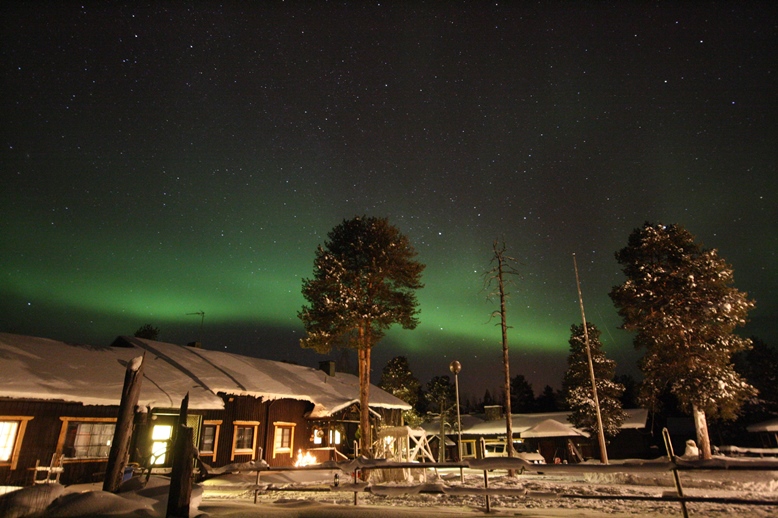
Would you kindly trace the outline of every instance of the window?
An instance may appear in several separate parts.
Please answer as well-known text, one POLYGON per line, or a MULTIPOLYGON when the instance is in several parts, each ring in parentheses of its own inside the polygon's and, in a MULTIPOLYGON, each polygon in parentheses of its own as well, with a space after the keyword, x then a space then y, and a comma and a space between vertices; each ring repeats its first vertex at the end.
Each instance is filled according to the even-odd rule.
POLYGON ((233 443, 231 459, 233 461, 236 455, 251 455, 252 460, 255 459, 257 432, 259 421, 234 421, 233 443))
POLYGON ((200 435, 202 428, 202 424, 203 418, 201 415, 193 414, 188 414, 186 421, 186 426, 193 429, 193 434, 193 447, 197 448, 200 443, 201 438, 200 435))
POLYGON ((321 446, 323 443, 324 434, 323 430, 319 428, 314 428, 312 436, 312 440, 313 444, 317 446, 321 446))
POLYGON ((199 450, 200 455, 215 457, 218 446, 218 438, 220 426, 223 421, 205 421, 202 428, 199 450))
POLYGON ((168 452, 170 448, 170 441, 172 437, 173 425, 155 425, 152 430, 151 464, 154 465, 164 465, 166 461, 168 452))
POLYGON ((13 452, 19 426, 19 421, 0 421, 0 462, 6 462, 10 461, 13 452))
POLYGON ((274 439, 273 456, 274 458, 279 455, 287 455, 291 458, 293 453, 294 431, 295 423, 275 422, 274 424, 275 428, 274 439))
POLYGON ((57 450, 62 452, 65 459, 103 459, 108 457, 115 430, 115 418, 74 419, 62 417, 63 423, 57 450))
POLYGON ((476 445, 475 447, 476 441, 474 440, 462 440, 462 457, 465 458, 472 457, 476 457, 476 445))
POLYGON ((237 428, 235 446, 236 451, 243 450, 251 450, 254 442, 254 428, 250 426, 240 426, 237 428))
POLYGON ((331 429, 329 432, 329 444, 332 445, 340 445, 341 443, 341 438, 342 438, 340 430, 335 429, 331 429))
POLYGON ((0 466, 10 466, 12 470, 16 469, 17 463, 22 442, 28 421, 32 420, 33 416, 0 416, 0 466))

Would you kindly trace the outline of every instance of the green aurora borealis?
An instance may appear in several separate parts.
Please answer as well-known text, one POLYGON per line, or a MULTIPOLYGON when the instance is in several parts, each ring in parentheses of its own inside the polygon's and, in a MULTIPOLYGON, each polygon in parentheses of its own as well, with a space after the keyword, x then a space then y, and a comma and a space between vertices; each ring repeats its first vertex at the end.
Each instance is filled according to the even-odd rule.
POLYGON ((776 345, 778 316, 778 208, 778 124, 775 15, 747 2, 717 14, 701 6, 687 8, 578 6, 438 8, 403 6, 198 7, 152 7, 3 6, 0 36, 4 92, 0 115, 0 330, 103 345, 148 323, 160 328, 162 340, 184 344, 201 338, 199 310, 204 312, 203 346, 314 365, 322 357, 299 348, 302 279, 311 274, 315 249, 339 221, 361 214, 384 216, 410 238, 426 268, 419 297, 422 323, 415 331, 392 330, 374 352, 374 382, 388 358, 405 354, 420 380, 447 373, 450 360, 461 360, 463 390, 477 397, 499 385, 500 331, 490 316, 499 305, 484 285, 494 239, 503 239, 521 274, 508 289, 512 374, 524 374, 538 393, 545 385, 560 386, 571 325, 581 321, 571 254, 577 254, 587 318, 599 327, 607 354, 618 362, 618 373, 636 373, 636 353, 606 293, 623 279, 613 255, 643 221, 680 223, 734 266, 736 286, 757 301, 745 333, 776 345))

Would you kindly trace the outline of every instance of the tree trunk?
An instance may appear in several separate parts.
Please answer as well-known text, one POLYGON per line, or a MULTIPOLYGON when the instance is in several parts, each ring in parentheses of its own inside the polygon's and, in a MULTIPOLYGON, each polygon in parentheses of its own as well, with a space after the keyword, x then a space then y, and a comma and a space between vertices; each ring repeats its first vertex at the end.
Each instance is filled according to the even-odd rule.
MULTIPOLYGON (((509 355, 506 313, 506 295, 504 286, 503 269, 503 255, 495 250, 498 263, 498 275, 500 303, 501 330, 504 373, 504 392, 506 416, 506 451, 508 457, 514 457, 512 419, 510 380, 509 355)), ((511 469, 509 475, 514 475, 511 469)))
POLYGON ((364 327, 360 327, 360 348, 358 349, 359 369, 360 393, 360 431, 361 443, 360 454, 365 457, 371 457, 370 452, 372 441, 369 417, 369 397, 370 375, 370 349, 366 339, 366 331, 364 327))
POLYGON ((126 368, 124 383, 114 435, 109 455, 103 487, 103 491, 112 492, 117 492, 122 481, 125 467, 128 460, 136 407, 139 399, 143 375, 144 353, 142 357, 137 357, 130 361, 126 368))
POLYGON ((440 418, 439 437, 439 441, 438 462, 443 463, 446 461, 446 443, 445 424, 445 420, 444 418, 445 414, 446 402, 442 399, 440 407, 440 418))
POLYGON ((697 444, 703 459, 707 460, 712 458, 711 446, 709 436, 706 416, 705 412, 697 407, 697 405, 693 405, 692 409, 697 438, 697 444))
POLYGON ((367 434, 366 434, 368 441, 366 447, 366 452, 368 457, 372 458, 374 454, 373 449, 372 429, 370 425, 370 413, 369 404, 370 386, 371 364, 371 354, 372 350, 368 344, 365 351, 365 365, 366 363, 364 386, 363 393, 364 409, 363 414, 361 417, 366 424, 367 434))

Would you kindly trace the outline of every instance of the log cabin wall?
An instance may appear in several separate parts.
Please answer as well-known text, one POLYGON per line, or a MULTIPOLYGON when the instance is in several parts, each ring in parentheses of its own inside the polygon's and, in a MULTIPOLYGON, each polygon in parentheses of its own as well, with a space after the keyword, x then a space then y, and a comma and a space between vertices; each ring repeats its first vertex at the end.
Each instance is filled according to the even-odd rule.
POLYGON ((264 458, 270 466, 292 466, 296 460, 299 450, 305 451, 313 446, 310 440, 310 432, 307 421, 304 416, 313 409, 313 404, 307 401, 288 399, 280 399, 267 402, 267 416, 263 442, 264 458), (284 442, 287 438, 290 442, 288 444, 284 442))
MULTIPOLYGON (((189 417, 198 416, 200 429, 195 432, 203 460, 214 468, 230 464, 263 459, 271 466, 292 466, 299 452, 315 447, 311 439, 313 424, 304 417, 313 409, 313 404, 304 400, 284 399, 265 401, 256 397, 219 394, 224 401, 225 409, 192 410, 189 417), (206 427, 210 427, 215 434, 209 441, 204 441, 206 427), (249 428, 253 439, 250 444, 244 444, 249 428), (215 451, 203 452, 203 446, 213 445, 215 451)), ((96 406, 52 401, 0 400, 0 421, 9 420, 25 422, 13 455, 7 462, 0 461, 0 485, 31 485, 34 465, 48 466, 54 454, 66 454, 61 464, 65 467, 59 481, 64 484, 99 482, 106 469, 107 455, 94 458, 69 458, 65 438, 66 422, 80 422, 115 423, 119 406, 96 406)), ((133 437, 130 460, 148 466, 152 442, 151 436, 154 424, 167 418, 175 409, 155 410, 137 415, 133 437)), ((347 455, 357 424, 348 421, 348 411, 343 411, 338 418, 324 419, 317 423, 324 429, 330 429, 329 421, 341 428, 343 443, 337 448, 347 455)), ((401 421, 401 410, 378 409, 383 416, 382 423, 396 425, 401 421)), ((319 454, 326 455, 319 460, 332 460, 333 453, 319 454)))
MULTIPOLYGON (((0 485, 31 485, 33 478, 33 469, 38 461, 41 466, 49 466, 55 453, 59 455, 63 453, 62 444, 58 446, 65 421, 61 418, 75 418, 98 419, 115 422, 118 412, 118 406, 95 406, 61 402, 17 400, 0 400, 0 421, 15 417, 27 418, 23 435, 15 440, 22 442, 17 447, 18 453, 15 459, 0 463, 0 485)), ((73 459, 63 458, 62 463, 64 470, 60 477, 60 483, 69 484, 86 481, 91 482, 105 472, 107 461, 107 453, 105 458, 91 459, 73 459)))
POLYGON ((203 419, 219 416, 222 422, 219 427, 218 444, 213 466, 218 467, 233 463, 249 462, 253 460, 259 460, 259 449, 262 445, 260 438, 263 437, 266 424, 265 413, 265 404, 262 399, 251 396, 239 396, 220 393, 225 405, 224 411, 209 413, 203 419), (253 435, 250 447, 240 448, 246 444, 236 444, 240 439, 245 440, 247 435, 238 436, 242 429, 250 429, 253 435))

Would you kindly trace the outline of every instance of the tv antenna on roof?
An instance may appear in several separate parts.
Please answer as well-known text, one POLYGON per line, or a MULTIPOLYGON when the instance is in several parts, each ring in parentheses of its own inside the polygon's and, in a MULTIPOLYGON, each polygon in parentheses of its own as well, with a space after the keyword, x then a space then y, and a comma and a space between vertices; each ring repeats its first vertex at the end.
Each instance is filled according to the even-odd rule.
POLYGON ((199 332, 198 342, 202 345, 202 335, 204 318, 205 314, 204 311, 201 310, 197 312, 188 313, 185 315, 200 315, 201 317, 201 322, 199 332))

